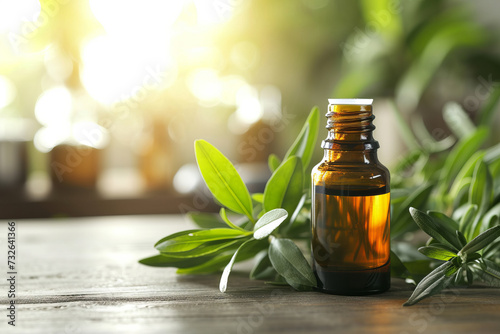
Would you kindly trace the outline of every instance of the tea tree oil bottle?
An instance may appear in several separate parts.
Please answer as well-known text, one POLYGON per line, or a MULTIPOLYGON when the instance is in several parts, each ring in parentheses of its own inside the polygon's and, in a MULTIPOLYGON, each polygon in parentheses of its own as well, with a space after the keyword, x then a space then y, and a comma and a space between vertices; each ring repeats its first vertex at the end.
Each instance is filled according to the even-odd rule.
POLYGON ((328 107, 327 122, 328 136, 322 143, 324 158, 312 171, 312 266, 318 282, 318 290, 329 293, 348 295, 358 295, 382 292, 390 288, 390 175, 388 169, 379 162, 377 156, 378 143, 373 137, 373 129, 372 99, 331 99, 328 107))

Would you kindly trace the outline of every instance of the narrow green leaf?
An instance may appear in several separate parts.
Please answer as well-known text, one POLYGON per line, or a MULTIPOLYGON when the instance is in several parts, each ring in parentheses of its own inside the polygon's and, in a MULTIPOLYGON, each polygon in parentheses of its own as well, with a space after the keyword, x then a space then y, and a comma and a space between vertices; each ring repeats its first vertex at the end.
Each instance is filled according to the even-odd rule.
POLYGON ((270 211, 269 211, 262 216, 255 224, 254 229, 253 237, 258 240, 265 238, 271 234, 275 229, 279 227, 282 222, 288 217, 287 211, 283 209, 275 209, 270 211))
POLYGON ((469 203, 477 205, 479 214, 484 213, 489 206, 493 195, 493 191, 492 187, 493 183, 491 175, 486 164, 481 160, 476 166, 473 176, 470 189, 469 198, 469 203))
POLYGON ((500 202, 499 202, 488 210, 484 215, 482 219, 482 228, 483 226, 485 231, 486 229, 494 226, 495 219, 499 219, 497 218, 500 217, 500 202))
POLYGON ((500 143, 497 144, 487 149, 484 156, 484 161, 489 165, 495 162, 499 159, 500 159, 500 143))
POLYGON ((482 259, 484 266, 476 265, 474 267, 478 269, 477 272, 480 279, 485 282, 492 286, 496 287, 500 287, 500 266, 494 262, 486 259, 482 259))
POLYGON ((285 209, 288 212, 294 212, 296 207, 302 196, 303 190, 303 171, 300 158, 293 156, 287 160, 276 170, 268 181, 265 188, 263 206, 265 211, 267 212, 274 209, 281 208, 285 209))
POLYGON ((319 117, 319 111, 318 107, 313 107, 305 123, 298 136, 294 142, 285 155, 283 161, 287 161, 291 156, 296 156, 300 158, 302 162, 302 166, 304 170, 308 167, 312 157, 316 142, 318 134, 320 120, 319 117))
POLYGON ((162 252, 181 252, 193 249, 204 243, 223 240, 232 240, 244 237, 250 234, 252 232, 241 230, 237 230, 225 228, 217 228, 219 229, 201 230, 189 230, 173 234, 162 239, 155 244, 155 248, 162 252))
POLYGON ((467 177, 459 181, 456 195, 450 191, 446 196, 448 199, 452 199, 452 205, 454 209, 457 209, 467 201, 468 194, 471 183, 472 178, 471 177, 467 177))
POLYGON ((270 154, 268 158, 268 165, 271 172, 273 172, 278 168, 281 163, 281 162, 278 157, 274 154, 270 154))
POLYGON ((430 258, 436 259, 439 260, 447 261, 456 256, 457 254, 448 250, 438 247, 434 246, 436 245, 430 245, 432 246, 421 247, 417 250, 421 253, 430 258))
MULTIPOLYGON (((439 225, 447 231, 447 235, 451 236, 452 235, 456 236, 456 232, 459 228, 459 224, 454 220, 443 213, 435 211, 428 211, 427 214, 434 220, 435 224, 439 225)), ((453 248, 459 250, 462 246, 461 243, 454 238, 449 240, 448 241, 455 247, 453 248)))
POLYGON ((456 177, 450 189, 449 196, 454 199, 458 194, 462 186, 463 180, 467 179, 472 177, 477 164, 483 159, 485 155, 485 151, 478 151, 473 154, 462 167, 456 177))
POLYGON ((458 230, 456 232, 457 238, 457 240, 460 244, 462 249, 467 243, 467 241, 464 235, 458 230))
POLYGON ((469 286, 473 284, 473 274, 471 270, 468 266, 465 267, 466 273, 467 282, 469 286))
POLYGON ((223 208, 221 208, 219 212, 220 217, 221 217, 228 226, 233 229, 238 230, 245 233, 249 233, 249 231, 247 231, 244 229, 236 225, 229 220, 227 216, 226 210, 223 208))
MULTIPOLYGON (((411 151, 406 154, 401 158, 398 160, 396 165, 393 170, 391 168, 391 173, 394 171, 397 175, 411 168, 420 158, 424 153, 420 148, 411 151)), ((392 192, 391 195, 392 197, 392 192)))
POLYGON ((485 128, 479 128, 472 135, 460 139, 459 141, 449 154, 441 171, 440 177, 442 182, 446 187, 445 191, 447 190, 452 180, 454 180, 461 168, 466 162, 481 146, 487 138, 489 131, 485 128))
MULTIPOLYGON (((234 251, 225 251, 209 260, 196 266, 181 269, 177 270, 177 274, 205 274, 219 271, 223 269, 227 264, 233 256, 234 251)), ((249 243, 243 248, 239 250, 237 258, 235 261, 236 262, 244 261, 253 257, 264 249, 268 247, 268 242, 258 242, 254 240, 253 242, 249 243)))
POLYGON ((214 228, 222 228, 226 227, 226 225, 220 218, 220 217, 215 214, 209 213, 194 212, 190 212, 186 214, 195 224, 201 228, 207 229, 214 228))
POLYGON ((496 240, 500 235, 500 224, 487 230, 479 235, 462 248, 458 254, 467 254, 474 253, 480 250, 496 240))
POLYGON ((226 292, 228 281, 229 275, 236 260, 240 251, 247 245, 254 240, 250 239, 251 240, 248 240, 239 247, 236 251, 231 258, 229 262, 224 269, 223 273, 220 280, 219 288, 222 293, 226 292))
POLYGON ((459 231, 461 231, 464 235, 465 237, 470 239, 471 232, 471 227, 477 212, 477 205, 472 204, 467 206, 465 211, 460 221, 459 226, 459 231))
POLYGON ((419 208, 423 208, 429 197, 431 193, 433 188, 433 184, 424 184, 413 191, 401 204, 397 205, 393 205, 393 209, 391 221, 391 238, 395 238, 399 236, 403 233, 408 230, 411 225, 412 218, 408 211, 409 207, 419 208))
POLYGON ((296 289, 300 289, 305 286, 310 287, 316 287, 316 279, 308 263, 299 249, 291 239, 274 238, 271 243, 269 250, 269 257, 272 264, 275 269, 280 275, 284 277, 287 283, 296 289))
POLYGON ((459 138, 464 137, 470 136, 476 129, 474 124, 465 111, 458 103, 454 102, 449 102, 444 105, 443 111, 443 118, 455 136, 459 138))
POLYGON ((305 203, 307 198, 307 194, 303 194, 293 213, 291 218, 290 219, 290 224, 293 224, 297 218, 305 203))
POLYGON ((391 276, 394 277, 406 279, 406 278, 410 278, 412 277, 410 273, 406 267, 396 254, 391 250, 390 260, 391 264, 390 269, 391 267, 391 276))
POLYGON ((417 225, 426 233, 433 238, 441 243, 451 246, 453 248, 457 248, 453 245, 457 243, 455 235, 456 234, 451 232, 441 224, 437 223, 432 217, 421 211, 412 207, 410 209, 410 213, 417 225))
POLYGON ((456 285, 460 285, 462 283, 463 277, 463 267, 459 267, 455 276, 454 283, 456 285))
POLYGON ((472 262, 481 258, 482 256, 478 253, 472 253, 467 255, 467 263, 472 262))
POLYGON ((240 238, 242 239, 230 240, 220 240, 202 243, 191 249, 183 251, 173 251, 169 252, 165 251, 161 251, 161 254, 172 257, 185 258, 194 258, 209 255, 216 255, 228 250, 235 249, 245 241, 249 238, 240 238))
POLYGON ((253 208, 251 198, 247 188, 243 181, 231 162, 218 150, 214 146, 203 140, 195 140, 195 150, 198 166, 207 186, 217 201, 231 210, 238 213, 245 214, 249 219, 253 221, 253 208))
POLYGON ((446 272, 454 265, 450 262, 445 262, 430 273, 423 279, 419 283, 406 303, 403 304, 403 306, 410 306, 415 304, 425 298, 433 295, 438 293, 444 289, 451 281, 452 277, 447 277, 446 272))
POLYGON ((185 268, 181 268, 176 271, 177 274, 187 275, 192 274, 205 274, 217 272, 221 270, 228 262, 232 258, 233 254, 220 254, 214 257, 207 261, 196 266, 189 267, 185 268))
POLYGON ((270 260, 267 252, 262 252, 262 254, 257 258, 254 266, 250 274, 250 278, 259 280, 266 279, 271 279, 275 277, 277 273, 273 267, 270 260))
POLYGON ((494 87, 494 91, 492 92, 488 101, 482 108, 478 114, 479 118, 479 124, 483 126, 490 126, 491 122, 492 119, 495 114, 497 105, 500 100, 500 87, 497 85, 498 86, 494 87))
POLYGON ((150 266, 157 267, 168 267, 183 268, 187 268, 199 265, 211 259, 213 256, 207 256, 194 258, 190 258, 186 259, 182 258, 171 257, 159 254, 161 255, 158 255, 146 258, 140 260, 139 263, 150 266))

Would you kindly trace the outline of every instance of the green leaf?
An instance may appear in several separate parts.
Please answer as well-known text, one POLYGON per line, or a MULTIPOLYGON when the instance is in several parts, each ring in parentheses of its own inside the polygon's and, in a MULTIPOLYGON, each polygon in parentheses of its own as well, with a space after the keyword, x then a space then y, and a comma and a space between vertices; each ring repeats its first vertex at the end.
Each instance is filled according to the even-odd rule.
POLYGON ((181 274, 185 275, 192 274, 206 274, 216 272, 220 270, 228 263, 234 254, 220 254, 214 257, 207 261, 196 266, 189 267, 185 268, 181 268, 176 271, 177 274, 181 274))
POLYGON ((220 218, 220 217, 215 214, 209 213, 194 212, 190 212, 186 214, 193 222, 201 228, 209 229, 212 228, 222 228, 226 227, 226 225, 220 218))
POLYGON ((218 150, 214 146, 203 140, 195 140, 195 150, 198 166, 207 186, 217 201, 231 210, 238 213, 245 214, 253 222, 253 208, 251 198, 247 188, 243 181, 231 162, 218 150))
POLYGON ((451 187, 450 191, 448 195, 452 198, 456 198, 459 194, 460 190, 463 186, 464 180, 465 180, 473 175, 476 165, 482 160, 485 155, 485 151, 478 151, 473 154, 467 161, 460 170, 451 187))
POLYGON ((431 296, 440 292, 444 288, 451 282, 452 277, 446 276, 446 272, 454 265, 450 262, 445 262, 430 273, 423 279, 419 283, 406 303, 403 304, 403 306, 410 306, 415 304, 427 297, 431 296))
POLYGON ((268 158, 268 165, 271 172, 273 172, 278 168, 281 163, 281 162, 278 157, 274 154, 270 154, 268 158))
POLYGON ((443 118, 455 136, 459 138, 464 137, 470 136, 476 129, 474 124, 465 111, 458 103, 454 102, 449 102, 444 105, 443 111, 443 118))
POLYGON ((282 208, 289 212, 294 212, 303 192, 303 171, 300 158, 293 156, 287 160, 276 170, 268 181, 265 188, 263 207, 266 212, 278 208, 282 208))
POLYGON ((433 188, 433 184, 426 184, 419 187, 408 196, 401 204, 393 206, 393 209, 391 221, 391 238, 395 238, 403 233, 408 230, 411 225, 412 218, 408 211, 409 207, 422 208, 428 200, 433 188))
POLYGON ((483 107, 478 114, 479 118, 479 124, 485 126, 490 126, 492 119, 494 116, 497 109, 496 107, 498 103, 500 100, 500 88, 497 84, 495 88, 494 86, 494 91, 492 92, 488 101, 483 107))
POLYGON ((159 254, 161 255, 158 255, 146 258, 140 260, 139 263, 150 266, 157 267, 168 267, 183 268, 187 268, 199 265, 211 259, 213 256, 208 256, 193 258, 186 258, 188 259, 173 257, 159 254))
POLYGON ((500 287, 500 266, 498 266, 495 262, 485 259, 481 260, 483 261, 484 266, 482 267, 478 265, 474 266, 479 270, 476 271, 481 280, 485 282, 490 284, 491 286, 500 287))
POLYGON ((431 258, 439 260, 447 261, 456 256, 457 254, 448 250, 433 245, 429 246, 421 247, 418 250, 418 251, 428 257, 431 258))
POLYGON ((241 230, 237 230, 225 228, 217 228, 219 229, 201 230, 189 230, 173 234, 162 239, 155 244, 155 248, 162 252, 182 252, 191 250, 199 246, 204 243, 225 240, 233 240, 247 236, 252 232, 241 230))
POLYGON ((465 212, 462 217, 459 224, 459 231, 460 231, 467 237, 465 238, 470 238, 470 233, 471 227, 477 212, 477 205, 473 204, 469 204, 466 208, 465 212))
POLYGON ((290 219, 290 224, 293 224, 297 218, 305 203, 307 198, 307 194, 303 194, 293 213, 291 218, 290 219))
POLYGON ((229 262, 224 269, 223 273, 220 280, 219 288, 222 293, 226 292, 228 281, 229 275, 236 260, 240 251, 250 243, 254 241, 255 240, 250 239, 243 243, 236 251, 231 258, 229 262))
POLYGON ((273 267, 270 260, 267 252, 262 252, 262 254, 257 258, 254 266, 250 274, 250 278, 259 280, 266 279, 271 279, 275 277, 277 273, 273 267))
POLYGON ((474 153, 479 149, 486 139, 489 133, 488 129, 484 128, 478 128, 477 131, 470 136, 462 138, 459 141, 449 154, 441 171, 440 177, 443 185, 446 187, 441 190, 445 193, 453 179, 454 180, 461 168, 474 153))
POLYGON ((308 263, 299 249, 291 239, 274 238, 271 243, 269 250, 269 257, 272 264, 275 269, 280 275, 284 277, 287 283, 296 289, 301 289, 304 287, 315 287, 317 283, 314 275, 308 263))
MULTIPOLYGON (((220 271, 225 267, 232 257, 235 251, 224 251, 224 253, 219 254, 205 262, 193 267, 185 268, 177 270, 177 274, 205 274, 220 271)), ((243 261, 251 258, 264 249, 268 247, 268 242, 256 242, 255 239, 253 243, 249 243, 242 249, 240 249, 238 256, 235 262, 243 261)))
POLYGON ((241 238, 243 239, 231 240, 226 240, 207 242, 200 245, 190 250, 183 251, 177 252, 167 252, 161 251, 162 255, 181 258, 193 258, 208 255, 216 255, 224 251, 235 249, 248 238, 241 238))
POLYGON ((229 220, 227 216, 226 211, 224 208, 221 208, 219 212, 220 217, 222 218, 227 225, 233 229, 238 230, 242 232, 249 232, 244 229, 236 225, 229 220))
POLYGON ((461 248, 465 246, 467 243, 467 241, 464 235, 458 230, 456 232, 457 237, 457 241, 460 243, 461 247, 461 248))
POLYGON ((255 224, 254 229, 253 237, 258 240, 262 239, 270 235, 275 229, 279 227, 282 222, 288 217, 287 211, 283 209, 274 209, 264 214, 255 224))
POLYGON ((394 277, 406 279, 406 278, 410 278, 412 277, 410 273, 406 267, 396 254, 391 250, 390 260, 391 264, 390 266, 391 270, 391 276, 394 277))
POLYGON ((283 161, 287 161, 291 156, 296 156, 302 159, 303 164, 302 166, 304 170, 308 167, 312 157, 314 150, 318 134, 320 120, 319 117, 319 111, 318 107, 313 107, 305 123, 298 136, 294 142, 285 155, 283 161))
POLYGON ((264 197, 263 193, 255 193, 251 195, 252 199, 258 203, 263 203, 263 197, 264 197))
POLYGON ((410 213, 417 225, 426 233, 433 238, 441 243, 451 246, 453 248, 457 248, 453 245, 457 243, 454 231, 452 232, 442 224, 436 222, 432 217, 421 211, 412 207, 410 209, 410 213))
POLYGON ((500 224, 487 230, 482 233, 476 237, 472 240, 459 251, 458 255, 464 254, 468 254, 477 252, 496 240, 500 235, 500 224))
POLYGON ((485 231, 486 229, 494 226, 495 219, 499 219, 497 218, 500 217, 500 203, 497 203, 497 204, 490 208, 484 215, 482 219, 482 228, 483 226, 485 231))
POLYGON ((479 214, 481 214, 485 212, 489 206, 493 195, 493 191, 492 186, 493 183, 491 174, 489 172, 487 165, 481 160, 476 166, 471 184, 469 195, 469 203, 477 205, 479 214))
POLYGON ((497 144, 487 149, 484 156, 484 161, 489 165, 495 162, 499 159, 500 159, 500 143, 497 144))
POLYGON ((449 243, 453 245, 452 251, 456 249, 457 250, 462 247, 461 243, 456 239, 456 232, 459 228, 459 224, 454 220, 443 213, 435 211, 428 211, 427 213, 434 221, 436 225, 438 225, 447 231, 446 235, 450 236, 454 235, 454 238, 448 239, 449 243))
POLYGON ((442 212, 434 211, 430 210, 432 211, 427 211, 427 214, 433 218, 436 222, 444 226, 448 230, 453 233, 458 229, 459 225, 455 220, 449 217, 443 213, 442 212))

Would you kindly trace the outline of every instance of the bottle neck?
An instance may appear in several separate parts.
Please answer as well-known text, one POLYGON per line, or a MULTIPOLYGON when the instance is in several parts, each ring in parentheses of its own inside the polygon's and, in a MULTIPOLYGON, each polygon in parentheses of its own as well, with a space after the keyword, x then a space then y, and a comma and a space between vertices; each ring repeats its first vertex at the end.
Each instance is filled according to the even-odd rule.
POLYGON ((375 117, 372 113, 372 105, 329 105, 328 112, 326 116, 328 119, 327 123, 328 135, 326 139, 322 142, 322 146, 325 150, 324 159, 328 161, 343 162, 370 163, 374 163, 378 162, 376 151, 379 146, 378 142, 373 137, 373 131, 375 127, 372 123, 375 117))

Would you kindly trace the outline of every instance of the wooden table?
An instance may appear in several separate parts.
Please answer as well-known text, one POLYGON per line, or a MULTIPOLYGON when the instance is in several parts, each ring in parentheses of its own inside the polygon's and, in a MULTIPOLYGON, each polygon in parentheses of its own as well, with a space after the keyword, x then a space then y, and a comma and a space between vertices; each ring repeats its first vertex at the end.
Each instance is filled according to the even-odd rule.
MULTIPOLYGON (((443 295, 431 298, 411 307, 401 307, 412 291, 401 280, 393 280, 393 286, 389 292, 378 295, 355 297, 327 295, 315 292, 299 293, 288 288, 267 285, 260 281, 251 281, 241 269, 231 275, 228 290, 224 295, 218 291, 219 275, 191 276, 177 276, 174 269, 146 267, 137 263, 138 259, 156 253, 152 246, 159 238, 175 231, 192 227, 185 217, 179 216, 119 216, 107 217, 17 221, 17 263, 16 328, 7 325, 7 280, 2 279, 0 299, 2 311, 0 333, 218 333, 331 333, 335 331, 342 333, 497 333, 500 329, 500 289, 473 288, 450 291, 443 295)), ((6 276, 6 255, 7 221, 0 223, 0 243, 3 256, 1 269, 6 276)))

